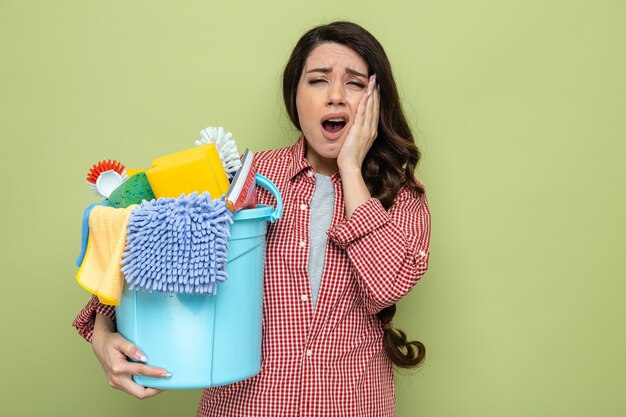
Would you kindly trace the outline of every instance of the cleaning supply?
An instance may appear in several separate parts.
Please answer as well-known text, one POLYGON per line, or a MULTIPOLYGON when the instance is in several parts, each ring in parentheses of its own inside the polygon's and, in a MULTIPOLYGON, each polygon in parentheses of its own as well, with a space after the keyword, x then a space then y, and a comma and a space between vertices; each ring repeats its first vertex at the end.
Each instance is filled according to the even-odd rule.
POLYGON ((150 201, 156 198, 145 173, 146 172, 140 172, 130 177, 110 194, 107 205, 110 207, 119 208, 124 208, 134 204, 140 204, 143 200, 150 201))
POLYGON ((227 190, 229 186, 229 181, 214 143, 208 144, 153 159, 152 168, 146 172, 148 180, 156 197, 178 198, 181 194, 201 193, 207 191, 215 198, 220 198, 227 190))
POLYGON ((88 244, 89 232, 89 217, 91 212, 94 207, 101 205, 107 206, 107 199, 101 202, 93 203, 87 207, 84 211, 82 220, 82 224, 81 231, 82 229, 81 244, 81 249, 79 254, 76 260, 76 266, 80 267, 85 257, 87 249, 88 244))
POLYGON ((113 160, 103 160, 93 165, 88 172, 87 177, 87 182, 90 188, 97 194, 103 197, 108 198, 112 191, 116 189, 120 185, 128 178, 124 165, 117 161, 113 160))
POLYGON ((139 173, 145 173, 147 170, 147 168, 129 169, 128 167, 126 170, 127 175, 129 178, 139 173))
POLYGON ((212 200, 209 193, 205 192, 201 194, 193 193, 188 196, 183 195, 178 198, 160 198, 154 201, 142 203, 132 214, 128 224, 126 246, 122 262, 122 270, 131 290, 137 290, 192 294, 216 294, 218 282, 227 280, 226 263, 228 247, 229 227, 232 222, 232 214, 223 200, 212 200))
POLYGON ((223 164, 224 169, 231 180, 234 177, 236 173, 242 165, 239 156, 236 143, 232 136, 231 132, 226 132, 223 127, 208 127, 200 131, 201 139, 194 142, 197 146, 201 146, 204 144, 214 143, 216 147, 223 164))
POLYGON ((237 172, 231 183, 229 188, 225 195, 226 205, 234 212, 238 211, 245 208, 253 208, 257 205, 256 192, 256 181, 255 172, 253 168, 254 153, 247 148, 241 159, 241 167, 237 172))
POLYGON ((129 218, 135 206, 122 209, 102 206, 93 207, 89 216, 89 236, 85 258, 76 276, 77 280, 82 287, 93 294, 97 295, 103 304, 112 305, 119 305, 124 283, 124 279, 120 269, 120 264, 126 241, 126 229, 129 218))
POLYGON ((276 207, 260 205, 253 209, 243 209, 234 214, 228 241, 227 271, 230 278, 219 285, 217 296, 190 294, 178 294, 130 290, 128 283, 124 289, 120 306, 116 307, 117 329, 123 337, 142 349, 148 358, 147 365, 161 367, 172 373, 170 378, 161 378, 133 375, 133 380, 141 386, 163 389, 190 389, 217 386, 233 383, 256 375, 261 370, 261 359, 263 308, 263 285, 267 223, 276 221, 281 217, 283 210, 282 199, 276 186, 266 178, 257 174, 257 185, 268 189, 276 199, 276 207))

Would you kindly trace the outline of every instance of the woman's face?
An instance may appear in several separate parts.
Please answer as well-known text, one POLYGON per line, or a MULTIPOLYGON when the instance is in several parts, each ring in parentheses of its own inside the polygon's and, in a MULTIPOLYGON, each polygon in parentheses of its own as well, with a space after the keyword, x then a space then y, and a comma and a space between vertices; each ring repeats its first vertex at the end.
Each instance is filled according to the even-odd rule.
POLYGON ((353 50, 345 46, 334 43, 324 43, 313 49, 305 63, 296 92, 296 105, 301 129, 306 139, 306 158, 317 172, 329 175, 337 170, 337 157, 350 127, 353 122, 360 100, 367 91, 368 79, 368 67, 362 57, 353 50))

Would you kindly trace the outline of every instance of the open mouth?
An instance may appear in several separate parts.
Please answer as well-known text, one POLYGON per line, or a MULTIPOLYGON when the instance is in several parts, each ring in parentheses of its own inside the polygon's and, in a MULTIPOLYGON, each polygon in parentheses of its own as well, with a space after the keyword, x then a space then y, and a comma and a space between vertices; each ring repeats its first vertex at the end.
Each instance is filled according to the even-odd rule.
POLYGON ((348 121, 348 115, 342 112, 342 113, 329 114, 325 116, 322 120, 321 124, 324 131, 331 134, 337 133, 341 131, 346 125, 348 121))
POLYGON ((324 121, 322 124, 323 129, 328 132, 332 133, 340 131, 346 125, 346 121, 342 119, 331 119, 324 121))

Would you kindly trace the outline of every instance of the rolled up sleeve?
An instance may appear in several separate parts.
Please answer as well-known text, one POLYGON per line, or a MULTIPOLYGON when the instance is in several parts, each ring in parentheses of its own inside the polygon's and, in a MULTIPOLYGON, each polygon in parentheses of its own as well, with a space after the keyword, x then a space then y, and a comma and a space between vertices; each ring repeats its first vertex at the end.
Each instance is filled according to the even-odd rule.
POLYGON ((339 223, 328 231, 329 238, 337 245, 346 250, 354 273, 358 280, 367 309, 373 314, 395 303, 410 291, 424 274, 428 267, 430 236, 430 214, 426 197, 403 189, 398 195, 391 209, 387 212, 378 199, 372 198, 356 209, 351 217, 339 223))
POLYGON ((78 332, 86 341, 91 342, 92 338, 96 315, 98 313, 106 316, 114 320, 115 318, 115 311, 114 306, 110 306, 100 303, 97 297, 93 296, 83 309, 79 312, 72 323, 72 326, 75 327, 78 332))

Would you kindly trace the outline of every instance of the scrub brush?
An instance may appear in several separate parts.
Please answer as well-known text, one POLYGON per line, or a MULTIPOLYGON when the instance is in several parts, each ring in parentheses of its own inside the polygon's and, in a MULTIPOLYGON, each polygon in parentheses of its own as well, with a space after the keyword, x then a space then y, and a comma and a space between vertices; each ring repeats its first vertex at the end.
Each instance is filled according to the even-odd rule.
POLYGON ((128 178, 124 165, 117 161, 113 160, 103 160, 93 165, 88 172, 86 180, 89 186, 96 194, 106 198, 108 198, 111 193, 128 178))
POLYGON ((241 166, 241 163, 236 143, 232 136, 231 132, 226 132, 223 127, 208 127, 200 131, 201 139, 195 141, 196 146, 200 146, 205 144, 214 143, 222 161, 224 169, 231 180, 241 166))

